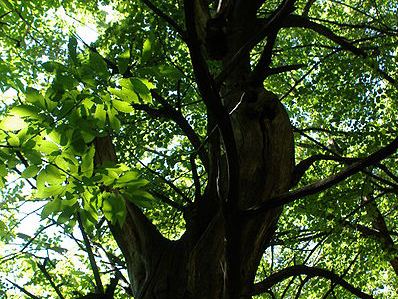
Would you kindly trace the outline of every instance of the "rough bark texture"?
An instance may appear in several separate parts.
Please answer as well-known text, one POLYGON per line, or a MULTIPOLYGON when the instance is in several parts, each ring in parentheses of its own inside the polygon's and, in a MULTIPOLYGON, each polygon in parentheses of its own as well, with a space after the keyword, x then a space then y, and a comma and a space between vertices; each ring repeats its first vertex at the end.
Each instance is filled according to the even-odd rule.
MULTIPOLYGON (((261 81, 251 79, 251 70, 249 53, 245 53, 223 83, 217 96, 221 95, 222 105, 229 118, 233 134, 238 169, 237 173, 231 173, 231 162, 225 153, 232 150, 227 148, 226 138, 230 138, 218 125, 217 112, 209 109, 208 180, 206 191, 188 208, 185 216, 187 223, 186 232, 179 241, 170 241, 164 238, 136 206, 127 203, 127 218, 123 228, 112 227, 112 232, 124 255, 135 299, 198 298, 251 298, 250 293, 261 256, 274 233, 281 209, 273 209, 261 216, 243 217, 240 211, 287 191, 291 182, 294 165, 293 134, 290 122, 284 107, 275 95, 265 90, 261 81), (230 194, 232 177, 237 178, 238 186, 233 186, 238 194, 230 194)), ((254 4, 249 5, 249 9, 244 8, 244 2, 236 1, 234 9, 229 11, 225 40, 228 46, 223 61, 225 67, 228 63, 245 43, 255 27, 256 20, 254 4), (239 14, 240 9, 245 15, 239 14)), ((96 141, 96 157, 97 165, 107 160, 116 160, 109 137, 96 141)), ((200 32, 206 31, 200 27, 200 32)))

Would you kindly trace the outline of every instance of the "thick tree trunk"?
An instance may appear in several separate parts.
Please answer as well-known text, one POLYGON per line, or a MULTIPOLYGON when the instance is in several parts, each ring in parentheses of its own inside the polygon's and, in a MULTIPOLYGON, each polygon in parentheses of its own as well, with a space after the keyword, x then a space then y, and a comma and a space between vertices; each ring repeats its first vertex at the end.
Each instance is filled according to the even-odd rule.
MULTIPOLYGON (((286 110, 275 95, 265 90, 260 79, 252 77, 249 53, 244 53, 238 63, 228 75, 220 90, 222 108, 227 116, 233 136, 226 136, 217 112, 211 110, 212 102, 208 106, 208 133, 209 137, 208 150, 209 154, 208 181, 206 192, 187 209, 185 216, 187 224, 186 231, 179 241, 166 241, 136 206, 128 204, 128 213, 126 222, 122 228, 113 227, 112 231, 125 257, 133 292, 136 299, 198 298, 202 299, 237 298, 251 298, 250 293, 258 266, 264 250, 274 234, 281 211, 280 208, 273 209, 262 215, 249 218, 244 216, 238 211, 254 206, 288 190, 290 186, 294 164, 293 132, 286 110), (237 161, 233 161, 227 156, 229 152, 235 152, 237 161), (232 145, 225 138, 234 138, 234 150, 227 147, 232 145), (232 173, 232 162, 238 167, 232 173), (237 186, 231 186, 233 181, 235 177, 237 186), (232 194, 230 190, 236 190, 236 194, 232 194)), ((245 11, 242 3, 230 12, 225 40, 228 47, 223 60, 225 67, 247 41, 256 25, 255 9, 245 11), (247 12, 243 17, 239 10, 247 12)), ((206 87, 200 88, 207 76, 195 71, 202 96, 206 98, 206 87)), ((195 55, 196 50, 191 48, 191 54, 195 55)))
MULTIPOLYGON (((224 285, 225 281, 226 248, 225 221, 219 202, 228 182, 222 178, 228 177, 223 154, 218 157, 211 157, 214 176, 209 176, 210 181, 206 192, 190 211, 190 216, 187 215, 187 231, 179 241, 170 241, 163 238, 135 206, 128 204, 128 217, 122 229, 113 228, 113 233, 125 257, 135 298, 165 298, 199 298, 216 299, 225 297, 224 285)), ((293 136, 287 113, 274 95, 260 88, 257 92, 257 101, 241 103, 231 116, 238 150, 240 169, 239 208, 247 208, 288 190, 293 168, 293 136)), ((233 220, 237 225, 232 233, 236 236, 239 255, 234 262, 238 265, 239 283, 236 288, 240 298, 251 298, 243 295, 249 293, 254 280, 258 265, 264 250, 274 233, 281 209, 273 209, 261 217, 245 218, 238 215, 233 220)), ((221 143, 219 135, 212 142, 221 143)), ((236 91, 242 95, 245 91, 236 91)))
MULTIPOLYGON (((213 183, 196 207, 188 221, 187 231, 181 239, 173 242, 165 239, 153 230, 148 230, 152 225, 148 223, 137 207, 129 205, 129 216, 123 228, 119 231, 114 230, 115 237, 124 254, 133 288, 135 298, 160 298, 201 298, 216 299, 224 297, 225 262, 225 222, 218 203, 219 195, 216 189, 227 188, 213 183)), ((282 105, 270 94, 260 89, 260 97, 270 96, 266 101, 274 101, 273 119, 263 118, 262 114, 252 115, 243 106, 237 110, 233 123, 239 150, 240 168, 241 175, 239 201, 242 208, 251 206, 286 191, 289 187, 293 165, 293 139, 289 121, 282 105)), ((239 256, 235 262, 239 265, 239 285, 237 289, 241 298, 251 298, 242 296, 249 293, 263 252, 274 233, 281 209, 270 210, 263 216, 249 219, 236 217, 235 221, 240 224, 237 231, 232 232, 238 237, 239 256)), ((219 177, 227 177, 222 172, 219 177)), ((220 166, 220 172, 226 169, 220 166)))

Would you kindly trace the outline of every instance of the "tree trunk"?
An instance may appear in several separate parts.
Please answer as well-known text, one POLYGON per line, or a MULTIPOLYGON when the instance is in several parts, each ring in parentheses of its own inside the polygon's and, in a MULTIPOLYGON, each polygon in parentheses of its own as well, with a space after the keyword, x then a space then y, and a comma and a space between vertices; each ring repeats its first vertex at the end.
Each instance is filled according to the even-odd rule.
MULTIPOLYGON (((232 136, 226 136, 219 124, 217 117, 209 107, 208 114, 208 149, 209 161, 208 180, 206 190, 185 213, 186 223, 186 231, 179 241, 169 241, 163 237, 137 207, 128 202, 127 206, 128 216, 122 229, 113 226, 112 231, 125 257, 135 299, 198 298, 202 299, 237 298, 251 298, 250 293, 258 266, 264 250, 274 234, 282 208, 273 209, 262 215, 248 218, 238 211, 254 206, 288 190, 290 186, 294 164, 293 132, 286 110, 275 95, 265 90, 262 81, 252 77, 249 53, 244 53, 238 63, 228 75, 220 89, 221 100, 232 129, 232 136), (234 139, 234 151, 237 156, 232 168, 230 157, 225 153, 231 152, 226 138, 234 139), (232 186, 231 176, 237 178, 237 186, 232 186), (236 194, 230 193, 232 187, 236 194)), ((225 67, 252 34, 256 24, 255 10, 244 10, 238 5, 230 12, 225 40, 228 46, 223 61, 225 67), (247 15, 239 15, 239 10, 245 11, 247 15)), ((198 78, 198 86, 204 79, 198 78)), ((208 96, 201 91, 203 97, 208 96)))
MULTIPOLYGON (((192 206, 186 216, 188 230, 179 241, 170 241, 163 238, 135 206, 128 204, 129 215, 122 229, 113 228, 113 233, 125 257, 135 298, 177 298, 215 298, 225 298, 225 277, 226 249, 225 222, 220 203, 220 193, 228 189, 228 182, 222 178, 229 177, 222 153, 218 157, 215 153, 211 159, 210 172, 218 175, 209 175, 208 187, 201 199, 192 206)), ((293 168, 293 135, 287 113, 274 95, 260 88, 257 92, 257 99, 253 102, 242 103, 231 116, 238 151, 240 176, 238 200, 240 208, 247 208, 288 190, 293 168)), ((277 208, 260 217, 247 218, 237 215, 233 221, 239 225, 234 227, 238 256, 234 257, 240 279, 235 287, 236 298, 251 298, 243 294, 249 294, 263 252, 274 233, 281 209, 277 208)), ((214 143, 221 144, 220 135, 215 138, 211 138, 214 143)), ((244 91, 234 91, 238 94, 244 91)))

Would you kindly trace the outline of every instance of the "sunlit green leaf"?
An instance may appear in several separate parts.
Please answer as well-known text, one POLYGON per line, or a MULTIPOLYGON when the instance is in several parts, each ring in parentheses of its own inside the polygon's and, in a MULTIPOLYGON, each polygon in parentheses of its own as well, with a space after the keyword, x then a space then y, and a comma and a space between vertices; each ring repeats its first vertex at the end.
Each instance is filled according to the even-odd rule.
POLYGON ((95 147, 93 146, 91 146, 87 152, 82 156, 81 171, 83 175, 87 177, 91 177, 93 173, 94 167, 94 163, 95 147))
POLYGON ((5 131, 15 131, 23 129, 27 127, 28 125, 21 117, 17 116, 6 116, 0 123, 0 129, 4 130, 5 131))
POLYGON ((113 99, 112 104, 115 108, 117 110, 121 112, 128 113, 130 113, 134 111, 134 109, 128 102, 116 100, 114 100, 113 99))
POLYGON ((29 165, 22 173, 22 177, 27 178, 32 178, 36 176, 40 169, 37 165, 29 165))

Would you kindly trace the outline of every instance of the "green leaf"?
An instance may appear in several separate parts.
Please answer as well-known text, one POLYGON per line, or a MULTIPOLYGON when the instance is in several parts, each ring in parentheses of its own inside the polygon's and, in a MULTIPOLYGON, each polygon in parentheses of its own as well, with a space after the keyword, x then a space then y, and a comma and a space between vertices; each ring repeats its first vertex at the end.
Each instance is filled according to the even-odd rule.
POLYGON ((34 105, 43 109, 46 109, 46 106, 44 96, 37 90, 33 88, 29 87, 28 87, 25 94, 25 97, 28 102, 34 105))
POLYGON ((104 105, 97 105, 96 108, 94 115, 95 119, 99 120, 98 121, 98 128, 102 129, 103 128, 105 127, 106 121, 106 111, 104 109, 104 105))
POLYGON ((150 92, 146 84, 143 83, 143 81, 137 78, 131 78, 130 80, 132 85, 134 89, 139 95, 143 94, 147 94, 150 93, 150 92))
POLYGON ((25 154, 25 158, 31 163, 37 165, 41 164, 42 162, 42 158, 41 153, 36 150, 32 150, 34 149, 27 151, 23 154, 25 154))
POLYGON ((126 50, 126 51, 118 56, 117 61, 118 69, 120 74, 124 74, 127 70, 130 63, 130 50, 126 50))
POLYGON ((8 116, 3 119, 0 123, 0 129, 6 131, 16 131, 21 130, 27 127, 28 125, 21 117, 13 115, 14 116, 8 116))
POLYGON ((91 177, 93 173, 94 167, 94 163, 95 147, 93 146, 91 146, 87 152, 82 156, 81 170, 82 174, 86 177, 91 177))
POLYGON ((62 200, 59 198, 55 198, 47 203, 43 208, 42 212, 41 213, 41 218, 44 219, 48 218, 51 214, 55 214, 61 211, 62 209, 62 200))
POLYGON ((0 164, 0 177, 4 177, 7 176, 8 172, 6 165, 2 164, 0 164))
POLYGON ((148 81, 144 81, 143 79, 134 78, 130 79, 134 89, 144 103, 150 103, 152 102, 152 98, 148 85, 151 86, 148 81))
POLYGON ((123 101, 127 102, 128 103, 139 103, 138 97, 134 90, 125 88, 119 89, 109 87, 108 90, 111 93, 118 97, 123 101))
POLYGON ((63 65, 60 63, 52 61, 49 61, 44 63, 43 62, 42 66, 46 71, 50 72, 54 72, 59 70, 60 71, 64 71, 68 69, 63 65))
POLYGON ((7 225, 1 220, 0 221, 0 237, 4 237, 8 235, 6 234, 9 234, 7 225))
POLYGON ((76 213, 78 209, 78 206, 76 205, 63 207, 65 206, 63 205, 62 211, 59 215, 56 221, 61 224, 64 224, 71 220, 71 219, 76 213))
POLYGON ((145 40, 143 44, 142 55, 142 59, 145 63, 147 61, 151 58, 152 50, 152 43, 150 39, 149 38, 145 40))
POLYGON ((116 100, 114 100, 113 99, 112 104, 115 108, 117 110, 121 112, 128 113, 130 113, 134 111, 134 109, 128 102, 116 100))
POLYGON ((11 3, 7 0, 0 0, 0 2, 3 7, 4 8, 8 10, 11 10, 11 12, 14 8, 11 3))
POLYGON ((61 184, 65 182, 65 173, 61 172, 58 168, 52 165, 48 165, 43 169, 41 170, 37 176, 36 181, 37 192, 36 195, 37 198, 45 198, 58 195, 65 191, 66 187, 61 184))
POLYGON ((97 53, 93 52, 90 52, 90 56, 89 59, 90 63, 90 67, 96 72, 103 75, 106 74, 108 74, 108 70, 107 65, 105 61, 102 56, 97 53))
POLYGON ((137 180, 139 175, 137 172, 133 171, 128 171, 118 178, 117 182, 120 184, 122 184, 137 180))
POLYGON ((38 166, 34 165, 29 165, 22 173, 22 177, 25 178, 32 178, 36 176, 40 169, 38 166))
POLYGON ((127 199, 137 205, 146 208, 153 208, 153 203, 154 197, 149 193, 147 191, 134 188, 128 188, 126 192, 123 192, 127 199))
POLYGON ((42 120, 43 119, 39 114, 40 110, 36 107, 31 105, 20 105, 12 108, 8 113, 10 115, 14 116, 18 116, 22 118, 26 118, 38 120, 42 120))
POLYGON ((9 145, 13 147, 16 147, 20 146, 20 140, 17 134, 10 133, 9 132, 7 141, 9 145))
POLYGON ((39 143, 39 148, 41 152, 46 154, 50 154, 54 152, 59 152, 60 149, 59 148, 54 142, 47 140, 41 140, 39 143))
POLYGON ((70 36, 68 44, 68 50, 70 59, 75 63, 77 63, 78 62, 77 57, 77 42, 76 38, 72 35, 73 36, 70 36))
POLYGON ((117 117, 117 113, 115 109, 109 109, 107 112, 108 117, 111 128, 117 132, 120 130, 121 125, 119 119, 117 117))
POLYGON ((116 195, 112 193, 107 193, 107 194, 103 196, 103 203, 102 210, 107 220, 114 224, 118 223, 121 227, 125 221, 126 215, 126 208, 124 199, 119 195, 116 195))
POLYGON ((78 130, 74 130, 72 135, 71 142, 72 149, 76 152, 75 153, 80 155, 84 153, 86 150, 86 145, 83 137, 81 132, 77 129, 78 130))
POLYGON ((177 80, 181 78, 183 74, 182 75, 181 71, 174 67, 169 65, 159 65, 156 70, 156 73, 163 77, 167 77, 172 79, 177 80))

